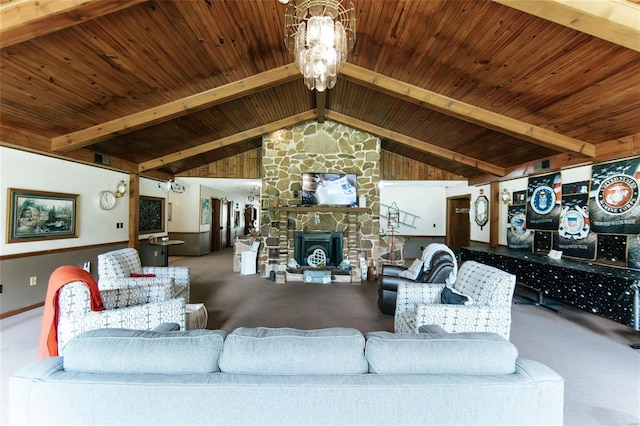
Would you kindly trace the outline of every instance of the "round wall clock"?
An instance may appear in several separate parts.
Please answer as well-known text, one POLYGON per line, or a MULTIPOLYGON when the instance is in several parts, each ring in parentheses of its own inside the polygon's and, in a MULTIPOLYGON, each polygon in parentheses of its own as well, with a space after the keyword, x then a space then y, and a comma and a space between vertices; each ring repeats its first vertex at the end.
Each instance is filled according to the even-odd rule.
POLYGON ((488 221, 488 200, 486 196, 482 195, 477 198, 475 202, 475 221, 479 226, 483 227, 488 221))
POLYGON ((99 207, 104 210, 108 210, 112 209, 115 205, 116 201, 116 197, 114 193, 110 191, 101 191, 98 195, 97 202, 99 207))

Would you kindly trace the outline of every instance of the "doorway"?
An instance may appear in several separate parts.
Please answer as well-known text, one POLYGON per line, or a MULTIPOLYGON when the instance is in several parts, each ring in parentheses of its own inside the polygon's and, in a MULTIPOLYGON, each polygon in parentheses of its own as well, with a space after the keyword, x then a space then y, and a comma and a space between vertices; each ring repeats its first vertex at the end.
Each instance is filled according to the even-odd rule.
POLYGON ((220 199, 211 198, 211 205, 212 206, 211 213, 211 241, 210 243, 212 252, 221 250, 222 246, 222 239, 221 208, 222 204, 220 199))
POLYGON ((247 205, 246 207, 245 205, 244 216, 244 222, 245 228, 244 235, 249 235, 250 233, 250 229, 254 227, 254 223, 257 218, 257 212, 255 208, 249 205, 247 205))
POLYGON ((447 198, 447 209, 446 244, 454 253, 458 253, 460 247, 467 246, 470 244, 470 213, 471 195, 455 196, 447 198))

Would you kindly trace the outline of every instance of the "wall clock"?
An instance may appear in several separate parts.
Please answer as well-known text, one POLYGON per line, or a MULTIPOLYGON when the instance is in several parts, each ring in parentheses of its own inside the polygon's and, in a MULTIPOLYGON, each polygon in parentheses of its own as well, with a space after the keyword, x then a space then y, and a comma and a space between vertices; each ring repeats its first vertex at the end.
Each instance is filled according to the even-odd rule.
POLYGON ((112 209, 115 205, 116 201, 116 197, 114 193, 110 191, 102 191, 98 194, 97 201, 99 207, 104 210, 108 210, 112 209))
POLYGON ((482 195, 477 198, 475 202, 475 222, 482 228, 488 221, 488 200, 486 196, 482 195))

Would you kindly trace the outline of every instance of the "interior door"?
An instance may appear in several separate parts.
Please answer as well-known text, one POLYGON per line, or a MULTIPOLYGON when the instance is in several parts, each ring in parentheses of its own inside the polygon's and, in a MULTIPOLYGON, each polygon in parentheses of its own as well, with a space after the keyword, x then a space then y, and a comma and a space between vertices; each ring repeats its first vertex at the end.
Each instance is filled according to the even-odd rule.
POLYGON ((469 245, 470 241, 470 194, 465 196, 453 197, 447 198, 447 222, 446 245, 450 247, 453 252, 457 253, 460 247, 469 245))
POLYGON ((252 226, 253 222, 253 208, 251 207, 245 207, 244 214, 244 235, 249 235, 249 231, 252 226))
POLYGON ((221 242, 221 206, 222 204, 220 199, 211 199, 211 203, 212 207, 211 211, 212 216, 211 221, 211 251, 218 251, 222 249, 221 242))

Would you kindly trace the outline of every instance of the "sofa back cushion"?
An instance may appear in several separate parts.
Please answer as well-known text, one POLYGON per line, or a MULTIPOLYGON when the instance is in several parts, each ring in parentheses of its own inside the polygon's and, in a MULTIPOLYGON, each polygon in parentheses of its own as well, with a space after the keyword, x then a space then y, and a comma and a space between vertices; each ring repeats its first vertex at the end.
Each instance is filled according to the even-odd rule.
POLYGON ((511 374, 515 372, 515 364, 518 352, 515 346, 501 336, 493 333, 450 333, 443 335, 421 333, 417 334, 392 333, 380 331, 367 333, 365 354, 369 365, 369 372, 380 374, 445 374, 468 375, 490 375, 511 374))
POLYGON ((211 373, 219 371, 218 362, 226 332, 221 331, 207 330, 197 330, 182 332, 161 332, 106 328, 84 332, 67 343, 64 349, 63 365, 65 370, 104 373, 135 373, 186 374, 211 373))
POLYGON ((453 286, 457 291, 472 298, 475 304, 481 306, 499 306, 510 305, 515 287, 516 277, 512 274, 506 272, 494 267, 473 261, 465 261, 458 272, 458 276, 456 281, 453 286))
POLYGON ((225 373, 273 375, 323 375, 360 374, 368 372, 368 365, 364 356, 365 338, 359 330, 347 328, 330 328, 315 330, 301 330, 289 328, 238 328, 226 337, 219 363, 220 370, 225 373))
POLYGON ((140 274, 143 272, 139 255, 136 249, 130 248, 125 248, 98 255, 98 271, 99 279, 108 279, 129 277, 133 274, 140 274))

